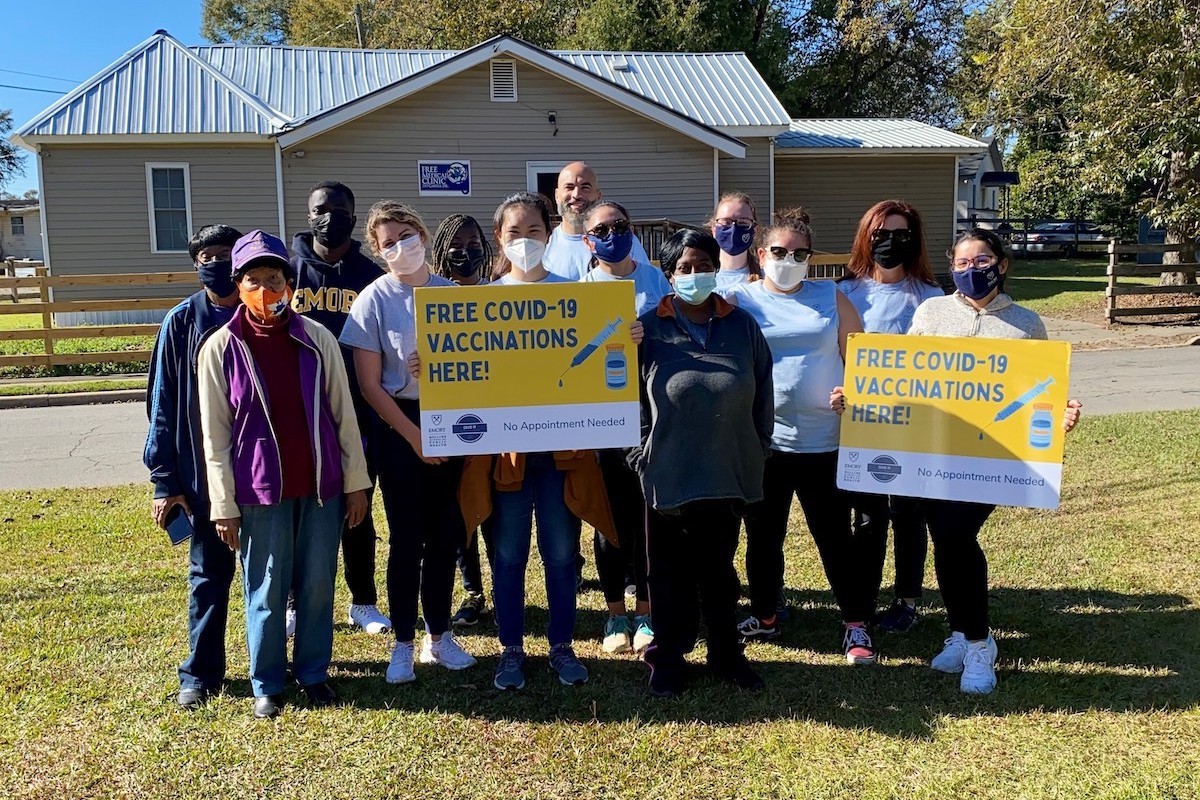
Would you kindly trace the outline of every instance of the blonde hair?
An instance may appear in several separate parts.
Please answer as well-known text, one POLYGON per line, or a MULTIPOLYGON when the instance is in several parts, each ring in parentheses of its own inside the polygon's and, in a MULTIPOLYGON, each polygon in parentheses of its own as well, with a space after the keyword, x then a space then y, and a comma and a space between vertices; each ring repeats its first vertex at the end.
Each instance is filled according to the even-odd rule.
POLYGON ((392 200, 382 200, 372 205, 368 213, 366 228, 366 240, 371 252, 375 255, 382 257, 375 232, 380 225, 389 222, 400 224, 407 224, 416 228, 424 244, 428 247, 431 242, 432 238, 426 225, 414 209, 402 203, 392 200))

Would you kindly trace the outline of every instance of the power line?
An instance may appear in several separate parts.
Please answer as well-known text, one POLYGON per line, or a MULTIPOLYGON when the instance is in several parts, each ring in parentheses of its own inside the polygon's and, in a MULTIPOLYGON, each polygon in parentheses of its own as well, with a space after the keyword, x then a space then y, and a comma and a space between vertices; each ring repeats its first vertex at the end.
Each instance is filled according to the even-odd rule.
POLYGON ((70 79, 66 79, 57 77, 25 72, 4 68, 0 68, 0 72, 2 72, 30 77, 52 80, 76 84, 81 82, 70 79))
POLYGON ((4 84, 0 84, 0 88, 49 93, 59 95, 66 94, 63 91, 39 88, 4 84))

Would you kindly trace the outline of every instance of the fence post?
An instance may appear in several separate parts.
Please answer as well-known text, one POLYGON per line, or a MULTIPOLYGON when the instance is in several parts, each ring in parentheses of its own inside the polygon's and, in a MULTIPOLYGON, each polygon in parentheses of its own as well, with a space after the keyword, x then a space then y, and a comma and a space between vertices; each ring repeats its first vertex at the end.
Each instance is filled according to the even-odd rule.
POLYGON ((1116 306, 1116 296, 1115 289, 1118 279, 1117 270, 1119 259, 1116 249, 1118 240, 1110 237, 1108 246, 1109 262, 1107 271, 1108 277, 1108 286, 1106 292, 1106 322, 1111 325, 1114 321, 1114 310, 1116 306))
MULTIPOLYGON (((0 276, 7 276, 16 277, 16 270, 13 258, 7 258, 0 265, 0 276)), ((19 288, 15 286, 11 290, 11 299, 13 303, 19 302, 19 288)))
POLYGON ((53 315, 49 307, 50 301, 50 295, 46 271, 44 268, 40 270, 35 269, 35 274, 38 279, 39 298, 42 305, 42 326, 44 330, 43 339, 44 352, 47 357, 47 366, 50 366, 54 352, 54 339, 51 330, 53 326, 53 315))

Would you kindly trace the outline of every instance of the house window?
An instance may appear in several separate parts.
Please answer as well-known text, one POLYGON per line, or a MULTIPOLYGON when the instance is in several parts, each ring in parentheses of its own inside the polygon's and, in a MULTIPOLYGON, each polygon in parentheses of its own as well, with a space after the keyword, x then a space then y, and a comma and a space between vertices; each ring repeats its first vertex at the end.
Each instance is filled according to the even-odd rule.
POLYGON ((25 227, 24 218, 21 216, 13 216, 11 219, 11 232, 13 236, 24 236, 25 232, 25 227))
POLYGON ((152 253, 187 252, 191 228, 190 186, 189 165, 185 163, 146 163, 147 192, 152 253))

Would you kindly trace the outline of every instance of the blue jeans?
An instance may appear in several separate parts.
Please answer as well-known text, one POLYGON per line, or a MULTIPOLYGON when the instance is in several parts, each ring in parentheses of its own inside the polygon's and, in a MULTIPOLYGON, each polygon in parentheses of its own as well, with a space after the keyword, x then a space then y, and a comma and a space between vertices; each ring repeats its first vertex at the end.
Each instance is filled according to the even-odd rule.
POLYGON ((178 675, 181 688, 218 691, 225 677, 226 661, 225 638, 230 589, 235 571, 235 555, 218 536, 208 516, 208 509, 193 503, 195 531, 190 541, 189 600, 188 626, 189 634, 189 656, 179 666, 178 675))
POLYGON ((536 512, 538 547, 543 561, 549 612, 548 640, 551 646, 572 641, 576 615, 576 554, 581 528, 580 522, 566 505, 564 498, 565 474, 558 470, 551 453, 536 453, 527 455, 523 482, 519 491, 493 491, 492 541, 493 563, 493 601, 501 646, 522 646, 524 633, 525 573, 529 556, 533 518, 536 512))
POLYGON ((284 690, 287 663, 285 617, 289 589, 293 591, 297 620, 293 651, 293 674, 301 687, 325 682, 332 653, 333 623, 333 594, 345 501, 339 496, 320 505, 315 495, 270 506, 241 505, 240 560, 242 564, 251 683, 255 697, 279 694, 284 690))

